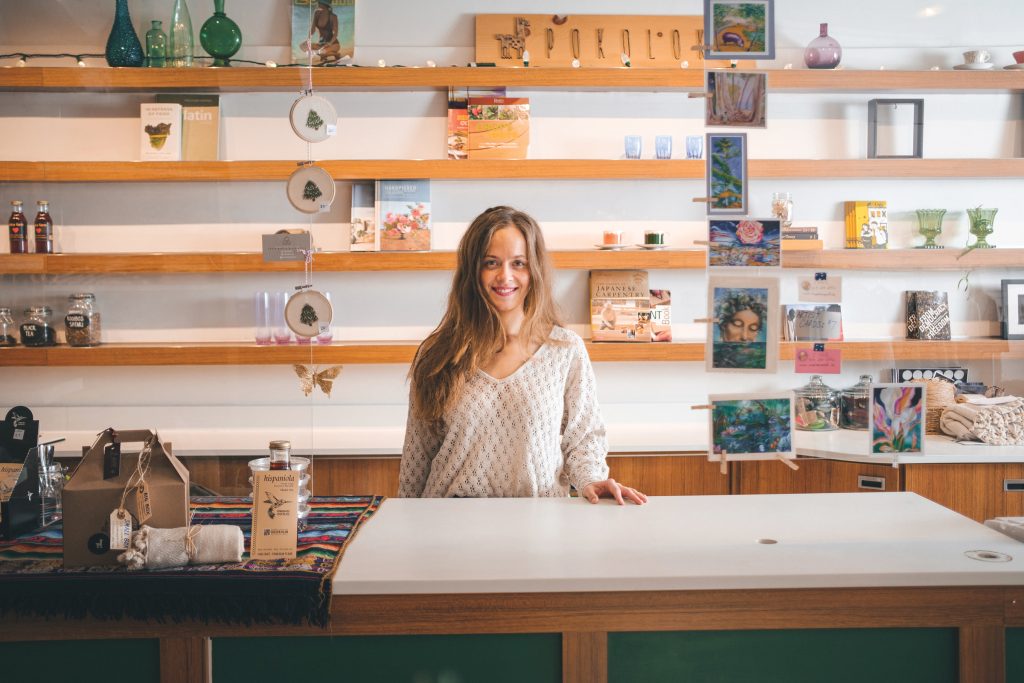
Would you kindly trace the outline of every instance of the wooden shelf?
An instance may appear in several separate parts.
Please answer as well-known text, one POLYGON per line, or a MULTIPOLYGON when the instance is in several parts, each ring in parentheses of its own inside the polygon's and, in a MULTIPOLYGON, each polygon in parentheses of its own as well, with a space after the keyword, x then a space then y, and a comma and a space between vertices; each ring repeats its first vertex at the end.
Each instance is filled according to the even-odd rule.
MULTIPOLYGON (((364 343, 336 343, 328 346, 314 345, 261 346, 235 343, 107 344, 92 348, 77 348, 66 346, 43 348, 0 348, 0 367, 48 366, 53 367, 179 365, 278 365, 295 363, 332 364, 410 364, 418 342, 368 342, 364 343)), ((844 361, 862 360, 884 362, 903 360, 984 360, 1024 358, 1024 342, 985 338, 944 341, 917 341, 899 340, 832 342, 826 347, 842 349, 844 361)), ((593 362, 635 362, 642 361, 701 362, 705 359, 703 341, 671 343, 586 343, 593 362)), ((797 349, 811 347, 809 343, 781 342, 779 359, 792 360, 797 349)))
MULTIPOLYGON (((274 272, 303 272, 302 262, 264 262, 260 253, 225 253, 191 252, 187 253, 88 253, 41 255, 36 254, 22 255, 0 254, 0 274, 72 275, 85 274, 142 274, 274 272)), ((617 269, 704 269, 707 254, 702 250, 650 250, 630 249, 616 252, 591 249, 579 251, 552 251, 552 260, 556 268, 586 270, 606 268, 617 269)), ((424 252, 359 253, 345 252, 321 252, 314 257, 314 269, 319 272, 374 271, 411 271, 454 270, 455 254, 451 251, 424 252)))
MULTIPOLYGON (((475 180, 504 179, 577 180, 657 180, 704 179, 704 160, 537 159, 517 160, 433 160, 326 160, 317 162, 337 180, 417 178, 475 180)), ((44 162, 0 161, 0 182, 114 182, 285 181, 296 168, 296 162, 283 160, 256 160, 252 161, 168 162, 111 161, 83 162, 48 161, 44 162)), ((800 159, 796 160, 754 159, 749 161, 750 175, 753 179, 783 178, 829 179, 838 178, 955 178, 1024 177, 1024 159, 800 159)))
MULTIPOLYGON (((483 68, 449 67, 428 68, 372 67, 318 68, 313 70, 313 85, 318 90, 401 89, 445 89, 449 87, 477 87, 500 86, 531 88, 585 89, 702 90, 704 85, 704 71, 697 65, 692 69, 560 68, 483 68)), ((240 66, 222 69, 204 67, 159 69, 47 67, 0 68, 0 91, 247 91, 299 91, 305 87, 307 70, 294 67, 272 69, 240 66)), ((863 92, 878 91, 1024 91, 1024 72, 995 69, 983 72, 958 71, 822 70, 768 70, 770 90, 863 92)))
POLYGON ((892 270, 905 271, 910 269, 931 270, 960 270, 974 268, 1019 268, 1024 262, 1024 248, 972 249, 968 251, 961 247, 948 247, 944 249, 909 249, 875 250, 849 249, 806 251, 786 251, 783 255, 783 267, 790 268, 855 270, 892 270))

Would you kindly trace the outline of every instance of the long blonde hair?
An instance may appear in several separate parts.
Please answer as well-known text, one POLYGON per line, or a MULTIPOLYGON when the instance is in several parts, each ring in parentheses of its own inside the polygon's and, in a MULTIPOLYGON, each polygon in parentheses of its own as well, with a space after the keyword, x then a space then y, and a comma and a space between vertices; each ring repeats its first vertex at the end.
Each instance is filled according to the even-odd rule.
POLYGON ((446 311, 439 325, 420 346, 411 368, 413 414, 437 427, 441 426, 445 414, 457 404, 468 377, 504 347, 506 339, 500 320, 480 280, 481 268, 493 235, 500 229, 511 227, 518 229, 525 239, 530 282, 524 301, 524 321, 519 335, 533 343, 543 343, 560 319, 551 291, 552 269, 540 227, 528 214, 506 206, 489 208, 475 218, 460 241, 457 252, 457 263, 446 311))

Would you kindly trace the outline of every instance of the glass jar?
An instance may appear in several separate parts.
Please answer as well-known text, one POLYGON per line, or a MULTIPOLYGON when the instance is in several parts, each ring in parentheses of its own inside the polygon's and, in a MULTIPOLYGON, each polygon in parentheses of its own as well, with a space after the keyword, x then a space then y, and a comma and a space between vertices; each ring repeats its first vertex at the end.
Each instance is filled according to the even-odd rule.
POLYGON ((861 375, 858 382, 854 385, 840 391, 840 426, 845 429, 867 430, 869 426, 869 414, 870 388, 873 382, 871 375, 861 375))
POLYGON ((68 312, 65 318, 65 331, 67 343, 71 346, 79 347, 98 346, 101 342, 101 335, 102 329, 100 312, 96 309, 94 293, 77 293, 69 296, 69 303, 68 312))
POLYGON ((790 193, 786 192, 777 192, 772 194, 771 207, 772 217, 781 221, 781 227, 787 228, 792 226, 793 214, 793 201, 790 193))
POLYGON ((18 344, 16 335, 17 329, 10 308, 0 308, 0 347, 10 347, 15 346, 18 344))
POLYGON ((825 384, 820 375, 813 375, 808 383, 804 386, 794 390, 795 399, 794 406, 796 429, 806 431, 822 431, 838 429, 839 423, 839 392, 825 384))
POLYGON ((56 333, 51 323, 52 309, 46 306, 34 306, 25 310, 25 319, 20 328, 21 344, 30 347, 56 346, 56 333))
POLYGON ((272 470, 286 470, 290 469, 290 442, 285 440, 276 440, 269 443, 269 468, 272 470))

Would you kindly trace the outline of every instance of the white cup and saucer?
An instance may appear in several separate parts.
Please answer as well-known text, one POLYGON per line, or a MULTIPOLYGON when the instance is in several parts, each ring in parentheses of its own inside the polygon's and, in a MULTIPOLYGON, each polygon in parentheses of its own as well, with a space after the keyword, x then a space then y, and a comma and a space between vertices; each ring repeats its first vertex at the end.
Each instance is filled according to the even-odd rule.
POLYGON ((987 50, 971 50, 963 53, 964 63, 953 67, 956 70, 987 70, 992 69, 994 65, 992 62, 991 53, 987 50))

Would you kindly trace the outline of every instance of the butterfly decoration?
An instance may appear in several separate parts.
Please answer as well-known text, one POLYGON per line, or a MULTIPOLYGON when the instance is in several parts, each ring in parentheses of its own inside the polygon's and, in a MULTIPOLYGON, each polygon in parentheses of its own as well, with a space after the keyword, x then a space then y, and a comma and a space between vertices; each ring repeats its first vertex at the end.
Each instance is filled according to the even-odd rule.
POLYGON ((343 366, 337 365, 320 370, 300 364, 293 364, 293 368, 300 381, 301 387, 305 395, 308 396, 313 392, 314 387, 318 386, 324 394, 330 398, 333 382, 341 373, 343 366))

